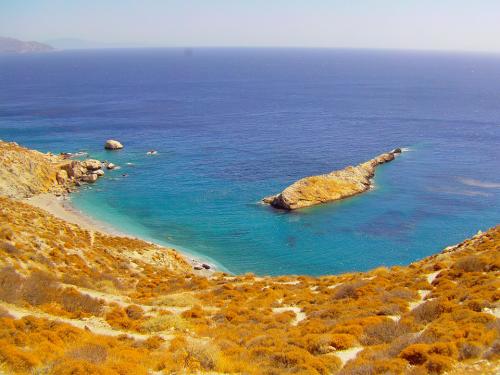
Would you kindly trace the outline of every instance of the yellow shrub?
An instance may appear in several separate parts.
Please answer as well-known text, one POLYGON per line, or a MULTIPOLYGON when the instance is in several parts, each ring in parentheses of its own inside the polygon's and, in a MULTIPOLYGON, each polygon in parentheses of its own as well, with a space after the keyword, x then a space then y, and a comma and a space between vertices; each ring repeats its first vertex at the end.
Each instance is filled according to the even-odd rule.
POLYGON ((28 372, 34 367, 39 364, 39 360, 33 354, 23 351, 15 346, 8 343, 4 341, 0 341, 0 361, 3 362, 11 369, 15 372, 28 372))

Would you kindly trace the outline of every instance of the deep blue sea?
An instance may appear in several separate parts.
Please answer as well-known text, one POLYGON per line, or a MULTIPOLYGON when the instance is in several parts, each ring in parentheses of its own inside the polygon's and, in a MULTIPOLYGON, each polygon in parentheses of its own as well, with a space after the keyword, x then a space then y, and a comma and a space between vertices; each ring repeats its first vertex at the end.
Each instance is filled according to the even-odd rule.
POLYGON ((52 153, 87 151, 91 157, 112 161, 122 167, 71 197, 78 209, 122 231, 173 246, 218 264, 223 269, 236 273, 315 275, 364 270, 383 265, 408 264, 500 222, 500 55, 448 53, 310 49, 195 49, 187 52, 181 49, 66 51, 44 54, 0 56, 0 138, 52 153), (300 177, 327 172, 366 160, 399 146, 410 149, 394 161, 378 168, 373 191, 344 201, 288 213, 258 204, 262 197, 276 193, 300 177), (119 139, 126 148, 113 153, 102 150, 107 138, 119 139), (150 148, 159 151, 155 156, 145 155, 150 148))

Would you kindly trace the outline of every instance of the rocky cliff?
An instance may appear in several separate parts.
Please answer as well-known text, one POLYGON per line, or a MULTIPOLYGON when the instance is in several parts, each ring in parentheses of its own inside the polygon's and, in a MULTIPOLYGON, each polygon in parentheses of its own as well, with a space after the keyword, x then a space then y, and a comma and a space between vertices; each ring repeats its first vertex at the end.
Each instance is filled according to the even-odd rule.
POLYGON ((46 154, 25 148, 14 142, 6 142, 0 141, 0 195, 15 198, 26 198, 37 194, 48 193, 62 194, 82 182, 94 182, 99 175, 96 171, 101 169, 101 162, 94 160, 87 160, 82 162, 75 160, 70 160, 61 155, 46 154))
POLYGON ((382 154, 368 161, 356 166, 349 166, 344 169, 321 175, 305 177, 297 181, 276 195, 264 198, 263 202, 271 205, 276 208, 288 210, 293 210, 328 202, 343 199, 363 192, 369 189, 377 167, 378 166, 393 160, 402 152, 399 148, 390 152, 382 154))

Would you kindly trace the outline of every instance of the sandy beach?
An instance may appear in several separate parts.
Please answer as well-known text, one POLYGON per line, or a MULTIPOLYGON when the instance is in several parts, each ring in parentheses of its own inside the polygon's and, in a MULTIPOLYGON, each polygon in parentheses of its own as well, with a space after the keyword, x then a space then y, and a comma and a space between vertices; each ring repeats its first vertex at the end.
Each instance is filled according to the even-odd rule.
POLYGON ((120 236, 133 237, 120 232, 114 229, 110 226, 100 222, 80 212, 72 206, 68 196, 58 196, 48 193, 46 194, 41 194, 25 199, 24 202, 44 210, 50 213, 60 219, 77 225, 89 231, 98 231, 109 235, 120 236))
MULTIPOLYGON (((114 236, 136 238, 146 242, 152 243, 152 242, 136 236, 126 234, 115 229, 106 223, 100 222, 88 216, 75 208, 67 195, 56 196, 50 193, 40 194, 22 200, 26 203, 44 210, 58 218, 65 221, 79 226, 84 229, 91 231, 95 231, 114 236)), ((182 255, 187 262, 193 266, 193 269, 197 274, 209 276, 218 270, 213 264, 209 264, 210 269, 203 268, 203 264, 209 263, 175 249, 178 253, 182 255)), ((166 246, 159 244, 155 244, 164 247, 166 246)))

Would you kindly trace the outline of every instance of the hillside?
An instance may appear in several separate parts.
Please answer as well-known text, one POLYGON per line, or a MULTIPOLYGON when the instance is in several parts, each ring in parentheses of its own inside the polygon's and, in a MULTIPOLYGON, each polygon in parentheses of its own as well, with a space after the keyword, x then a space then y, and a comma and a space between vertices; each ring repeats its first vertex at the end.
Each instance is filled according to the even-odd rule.
POLYGON ((35 157, 33 163, 19 163, 17 172, 2 176, 2 182, 12 188, 0 190, 0 272, 0 369, 7 373, 74 374, 225 373, 254 374, 358 374, 497 373, 500 368, 499 312, 500 226, 406 267, 379 268, 368 272, 319 277, 299 276, 263 277, 215 273, 208 277, 197 275, 179 253, 140 240, 108 235, 80 228, 21 201, 26 194, 25 174, 43 165, 43 173, 34 173, 31 183, 41 188, 30 192, 59 190, 52 177, 60 168, 51 156, 12 146, 9 159, 0 157, 0 162, 35 157))
POLYGON ((55 50, 52 46, 38 42, 32 41, 23 41, 16 39, 12 38, 0 37, 0 53, 24 53, 43 52, 47 52, 55 50))

